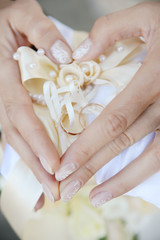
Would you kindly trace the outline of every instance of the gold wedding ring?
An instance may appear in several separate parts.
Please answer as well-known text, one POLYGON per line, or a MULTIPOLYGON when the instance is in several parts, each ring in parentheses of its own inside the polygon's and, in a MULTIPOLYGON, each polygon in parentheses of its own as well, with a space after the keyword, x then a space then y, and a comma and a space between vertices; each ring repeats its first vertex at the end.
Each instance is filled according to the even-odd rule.
MULTIPOLYGON (((75 130, 75 132, 68 129, 67 131, 67 129, 64 125, 63 122, 65 118, 65 116, 66 118, 68 114, 66 112, 62 114, 60 121, 60 125, 63 131, 68 134, 73 136, 75 135, 79 135, 83 132, 84 128, 80 125, 82 124, 79 125, 83 128, 82 129, 81 131, 77 131, 77 133, 75 130)), ((73 111, 77 114, 78 114, 79 117, 79 111, 78 113, 78 111, 73 111)), ((78 120, 79 118, 78 116, 78 120)))
POLYGON ((82 114, 85 114, 83 112, 88 108, 95 106, 96 107, 100 108, 101 109, 100 113, 105 107, 103 105, 95 103, 91 103, 87 104, 85 107, 82 108, 79 114, 79 121, 83 129, 86 129, 86 125, 85 127, 83 122, 82 124, 82 114))

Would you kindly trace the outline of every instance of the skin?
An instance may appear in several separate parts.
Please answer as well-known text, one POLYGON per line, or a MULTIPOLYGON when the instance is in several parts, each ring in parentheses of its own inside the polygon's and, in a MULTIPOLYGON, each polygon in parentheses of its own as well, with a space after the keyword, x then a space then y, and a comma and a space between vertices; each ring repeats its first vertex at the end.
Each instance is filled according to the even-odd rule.
MULTIPOLYGON (((143 3, 128 9, 99 18, 95 23, 89 35, 92 42, 92 46, 89 52, 79 60, 82 61, 96 58, 117 41, 133 37, 143 36, 145 40, 147 49, 147 55, 142 66, 129 84, 104 110, 101 114, 80 136, 69 148, 62 157, 61 168, 67 163, 75 163, 77 168, 71 175, 61 182, 60 187, 61 194, 71 181, 80 180, 82 186, 102 167, 113 158, 119 154, 125 149, 144 137, 151 132, 157 129, 160 125, 160 70, 159 66, 160 58, 160 3, 143 3)), ((93 201, 93 199, 102 193, 109 193, 115 198, 127 192, 155 173, 160 170, 160 131, 157 130, 154 139, 146 149, 143 154, 113 177, 93 189, 90 194, 90 200, 93 201)))
MULTIPOLYGON (((39 158, 40 156, 45 159, 54 173, 59 168, 60 160, 59 156, 53 144, 47 134, 41 122, 34 113, 31 100, 27 92, 22 85, 17 61, 13 60, 13 55, 20 46, 24 45, 28 46, 33 45, 37 48, 43 48, 47 56, 53 61, 57 63, 51 53, 51 46, 58 40, 62 40, 66 45, 71 56, 71 50, 54 24, 44 14, 39 4, 33 0, 18 0, 13 2, 5 0, 0 3, 0 53, 0 70, 1 74, 0 79, 0 121, 3 131, 3 136, 7 143, 9 143, 17 152, 34 173, 41 184, 46 184, 55 200, 59 199, 58 183, 53 176, 46 171, 41 164, 39 158)), ((43 205, 40 203, 39 207, 43 205)))

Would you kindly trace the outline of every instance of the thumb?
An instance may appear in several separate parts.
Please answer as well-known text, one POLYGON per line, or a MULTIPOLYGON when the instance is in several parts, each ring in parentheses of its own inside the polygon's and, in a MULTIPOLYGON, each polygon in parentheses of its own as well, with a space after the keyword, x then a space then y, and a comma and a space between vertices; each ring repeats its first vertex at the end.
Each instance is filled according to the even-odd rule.
MULTIPOLYGON (((143 22, 142 11, 144 15, 144 11, 141 9, 144 8, 144 4, 140 4, 131 8, 107 15, 108 16, 103 16, 96 20, 96 21, 92 28, 88 38, 82 42, 78 48, 73 52, 73 59, 83 61, 89 60, 97 58, 100 54, 104 53, 106 49, 112 45, 117 41, 133 37, 143 36, 143 22)), ((146 22, 145 25, 147 25, 146 22)))
POLYGON ((47 56, 55 62, 64 64, 72 62, 72 51, 70 47, 59 31, 50 19, 46 16, 44 14, 40 6, 37 2, 33 0, 28 1, 18 1, 12 6, 10 14, 10 22, 13 29, 22 34, 25 35, 30 43, 34 45, 37 49, 42 48, 45 52, 47 56))

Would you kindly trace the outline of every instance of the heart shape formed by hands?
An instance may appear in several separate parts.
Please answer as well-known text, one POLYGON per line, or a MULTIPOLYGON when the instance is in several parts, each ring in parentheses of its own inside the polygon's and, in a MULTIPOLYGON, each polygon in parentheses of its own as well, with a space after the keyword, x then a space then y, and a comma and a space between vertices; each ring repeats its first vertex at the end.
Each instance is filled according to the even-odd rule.
POLYGON ((105 85, 112 85, 114 88, 114 93, 110 96, 110 100, 123 90, 133 77, 140 67, 141 63, 133 59, 141 53, 144 48, 144 42, 138 38, 134 38, 116 43, 113 47, 109 49, 97 59, 85 62, 79 62, 75 61, 70 64, 64 65, 55 65, 49 58, 45 56, 43 49, 39 49, 37 52, 28 47, 20 47, 13 57, 18 60, 20 69, 22 82, 32 99, 35 112, 44 125, 50 137, 57 149, 60 155, 62 155, 83 130, 87 127, 89 114, 98 115, 108 103, 104 101, 103 107, 93 100, 96 95, 100 86, 105 85))

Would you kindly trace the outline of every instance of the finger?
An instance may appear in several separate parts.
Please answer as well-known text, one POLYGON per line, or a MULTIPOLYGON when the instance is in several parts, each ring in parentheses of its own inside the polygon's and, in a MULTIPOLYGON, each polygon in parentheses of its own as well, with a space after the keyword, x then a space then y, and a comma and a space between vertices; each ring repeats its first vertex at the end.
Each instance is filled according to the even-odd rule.
POLYGON ((6 133, 6 137, 7 141, 15 150, 21 157, 26 164, 31 170, 34 174, 38 181, 41 183, 44 190, 45 195, 49 198, 50 201, 54 202, 57 200, 59 200, 59 194, 58 183, 53 176, 46 172, 39 161, 39 160, 33 153, 30 148, 21 137, 16 130, 17 129, 14 129, 10 126, 7 131, 6 133))
POLYGON ((134 37, 143 36, 147 42, 149 35, 146 28, 146 19, 143 18, 142 11, 145 17, 146 8, 144 4, 141 4, 128 9, 127 9, 101 17, 96 21, 90 33, 88 38, 73 52, 73 58, 76 60, 84 61, 97 58, 100 54, 104 53, 107 48, 112 45, 117 41, 134 37))
POLYGON ((159 148, 160 138, 160 132, 157 132, 152 144, 147 148, 143 154, 125 168, 118 173, 107 181, 93 189, 91 193, 90 194, 90 198, 92 205, 96 207, 100 206, 113 198, 120 196, 129 191, 141 183, 154 174, 159 171, 160 167, 160 152, 159 148))
POLYGON ((13 126, 19 131, 20 135, 24 138, 25 142, 29 145, 33 152, 40 160, 42 165, 46 171, 52 174, 59 168, 60 159, 58 154, 55 148, 44 127, 40 121, 36 116, 33 109, 31 100, 27 92, 23 87, 19 81, 19 72, 14 61, 8 60, 4 68, 2 72, 1 81, 3 81, 3 91, 0 90, 0 93, 3 103, 1 107, 5 107, 4 111, 7 115, 13 126), (12 78, 6 80, 5 73, 7 69, 5 68, 9 68, 13 74, 12 78))
POLYGON ((10 141, 13 147, 21 157, 34 174, 39 182, 40 182, 43 188, 45 194, 50 201, 54 202, 58 200, 59 200, 59 190, 58 183, 55 179, 55 177, 49 174, 42 166, 38 158, 35 156, 30 148, 16 131, 16 130, 12 130, 12 135, 10 132, 10 135, 7 134, 7 140, 10 145, 10 141))
POLYGON ((56 179, 60 181, 64 179, 76 170, 85 163, 98 151, 105 145, 117 138, 121 134, 140 116, 149 105, 155 101, 155 96, 158 97, 159 95, 159 89, 153 86, 152 81, 155 81, 155 84, 159 85, 157 75, 156 77, 155 71, 150 63, 151 60, 155 61, 151 55, 149 60, 147 59, 144 65, 140 69, 127 87, 107 106, 97 119, 90 124, 87 128, 79 137, 70 147, 65 153, 62 158, 61 165, 60 169, 56 173, 56 179), (152 92, 150 90, 152 86, 152 92), (142 80, 145 79, 145 82, 142 80))
POLYGON ((48 57, 57 62, 60 63, 64 64, 69 63, 72 61, 72 56, 71 58, 72 51, 68 44, 67 43, 64 38, 53 23, 48 17, 44 15, 40 6, 36 1, 20 1, 12 5, 12 7, 10 13, 10 17, 9 19, 12 25, 18 32, 22 33, 28 38, 29 42, 33 44, 37 49, 40 48, 44 49, 48 57))
POLYGON ((88 162, 83 165, 75 172, 63 181, 61 182, 60 187, 61 196, 62 200, 66 201, 70 200, 68 196, 73 197, 73 195, 77 192, 71 193, 73 194, 67 192, 68 187, 71 183, 78 182, 80 187, 77 191, 87 182, 88 182, 91 177, 101 168, 112 159, 122 152, 122 151, 141 139, 148 134, 153 131, 159 126, 160 120, 160 115, 158 111, 158 110, 160 106, 160 101, 158 101, 154 104, 142 114, 140 118, 139 117, 133 125, 132 125, 123 133, 117 138, 116 139, 105 146, 91 158, 88 162), (142 126, 143 124, 143 128, 142 130, 142 126))
POLYGON ((37 211, 43 207, 45 202, 44 195, 43 193, 36 204, 35 208, 33 209, 36 211, 37 211))
POLYGON ((1 100, 0 103, 0 109, 1 113, 0 118, 3 130, 5 134, 5 136, 6 142, 10 144, 21 157, 26 164, 31 170, 39 182, 41 183, 44 190, 45 195, 53 202, 59 200, 59 185, 54 176, 50 175, 42 166, 39 160, 36 156, 32 151, 30 147, 24 140, 16 129, 11 125, 9 120, 6 114, 3 106, 1 100))

